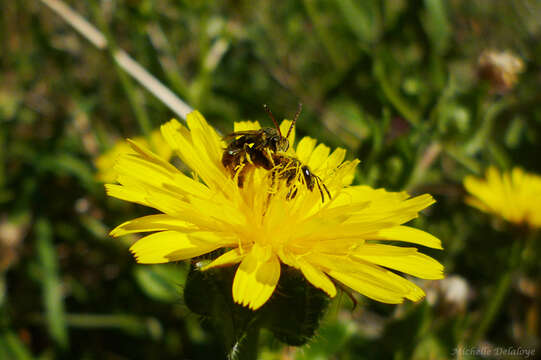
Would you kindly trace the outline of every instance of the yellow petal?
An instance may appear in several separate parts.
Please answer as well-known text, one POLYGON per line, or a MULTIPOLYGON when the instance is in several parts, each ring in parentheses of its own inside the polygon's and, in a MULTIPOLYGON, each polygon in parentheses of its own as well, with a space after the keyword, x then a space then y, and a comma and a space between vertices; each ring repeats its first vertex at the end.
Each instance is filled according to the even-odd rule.
POLYGON ((234 122, 234 132, 245 131, 253 130, 257 130, 261 129, 261 127, 258 121, 240 121, 238 122, 234 122))
POLYGON ((128 139, 128 141, 133 150, 146 160, 152 163, 156 164, 164 169, 169 172, 178 172, 178 170, 165 159, 151 151, 143 144, 139 144, 138 142, 128 139))
POLYGON ((303 163, 307 164, 308 161, 310 157, 317 142, 315 139, 308 137, 303 137, 297 146, 296 151, 297 158, 303 163))
POLYGON ((527 224, 535 228, 541 226, 541 211, 539 211, 539 202, 534 199, 541 199, 541 177, 537 175, 528 173, 519 168, 513 168, 511 172, 505 172, 501 173, 495 168, 491 166, 486 172, 485 179, 480 179, 469 176, 464 179, 464 187, 472 196, 466 198, 466 203, 483 211, 497 215, 510 222, 517 224, 527 224))
POLYGON ((418 217, 418 212, 435 202, 431 195, 425 194, 408 199, 408 193, 395 193, 371 189, 367 190, 363 187, 352 187, 345 189, 345 193, 355 199, 371 200, 370 206, 359 213, 352 216, 348 222, 385 221, 389 223, 399 225, 418 217), (363 194, 366 196, 359 196, 363 194))
POLYGON ((165 186, 162 192, 159 188, 149 188, 151 187, 145 189, 146 197, 145 199, 149 206, 159 210, 164 213, 172 215, 179 215, 183 213, 188 210, 189 206, 187 202, 183 201, 183 198, 181 194, 177 194, 166 190, 165 186))
MULTIPOLYGON (((322 172, 318 172, 321 176, 327 186, 334 191, 338 190, 341 192, 351 189, 348 186, 351 184, 354 178, 357 165, 359 164, 359 160, 354 160, 352 161, 348 161, 341 163, 338 167, 333 169, 329 167, 325 172, 325 167, 321 170, 322 172)), ((358 196, 356 200, 361 199, 358 196)), ((363 201, 367 201, 366 197, 363 201)))
POLYGON ((146 186, 126 175, 123 175, 118 177, 122 185, 108 184, 105 185, 106 193, 110 196, 123 200, 155 208, 156 209, 168 214, 177 214, 186 209, 187 204, 181 201, 182 195, 173 193, 164 188, 146 186))
POLYGON ((390 192, 383 189, 375 189, 371 187, 364 185, 358 185, 347 188, 347 194, 354 199, 361 199, 365 201, 372 200, 375 204, 380 203, 381 206, 385 206, 398 204, 404 200, 408 199, 409 195, 405 192, 390 192))
POLYGON ((222 247, 222 243, 210 242, 194 238, 187 234, 175 231, 163 231, 146 236, 139 240, 130 247, 130 250, 133 254, 137 262, 149 264, 163 263, 182 260, 202 255, 222 247))
POLYGON ((209 186, 215 186, 226 180, 221 164, 221 154, 217 154, 216 148, 221 148, 221 144, 219 139, 216 134, 210 135, 210 139, 203 140, 205 134, 203 130, 204 126, 198 126, 199 117, 191 116, 191 123, 199 129, 193 134, 189 131, 176 120, 172 120, 166 123, 161 126, 162 135, 172 149, 174 149, 183 162, 189 167, 209 186), (211 152, 215 158, 210 159, 210 155, 205 148, 205 143, 213 143, 218 142, 213 145, 211 152), (195 142, 193 138, 198 138, 195 142))
POLYGON ((143 205, 150 206, 146 200, 146 192, 135 189, 130 189, 125 187, 125 186, 113 184, 105 184, 105 189, 108 196, 114 197, 118 199, 140 204, 143 205))
POLYGON ((118 179, 120 183, 121 178, 129 178, 132 183, 136 181, 141 184, 159 188, 156 191, 164 191, 161 188, 163 184, 170 184, 174 186, 175 184, 173 180, 176 173, 180 173, 177 169, 171 170, 166 169, 155 163, 150 162, 138 157, 130 155, 126 155, 119 158, 115 166, 115 170, 120 174, 118 179), (148 175, 152 173, 152 177, 148 175))
POLYGON ((159 156, 165 160, 169 160, 172 155, 172 149, 168 145, 163 138, 159 129, 155 129, 150 135, 150 141, 151 145, 149 147, 159 156))
POLYGON ((466 197, 464 201, 465 201, 465 203, 482 211, 487 212, 491 211, 492 209, 485 204, 487 203, 485 203, 478 198, 474 197, 466 197))
POLYGON ((133 153, 133 151, 131 147, 127 141, 121 140, 123 141, 117 141, 115 145, 109 150, 99 156, 94 162, 96 167, 98 171, 96 175, 98 180, 104 183, 112 183, 116 181, 117 174, 114 170, 114 165, 116 161, 119 156, 124 154, 133 153))
POLYGON ((308 261, 299 261, 300 269, 303 274, 308 281, 314 286, 322 290, 326 293, 331 297, 334 297, 336 294, 336 287, 332 282, 323 272, 312 265, 308 261))
MULTIPOLYGON (((229 201, 218 201, 218 199, 204 199, 190 198, 191 212, 199 215, 214 223, 218 222, 229 228, 234 226, 245 225, 246 220, 243 213, 229 201)), ((218 228, 220 224, 216 224, 218 228)))
POLYGON ((382 269, 376 266, 363 265, 359 267, 358 271, 353 273, 345 273, 334 270, 330 270, 328 274, 350 288, 368 297, 381 302, 388 303, 402 303, 405 298, 415 301, 420 300, 424 295, 423 290, 416 285, 390 271, 382 269))
POLYGON ((439 249, 443 249, 440 240, 434 236, 422 230, 406 226, 396 226, 394 227, 388 228, 380 230, 374 235, 370 235, 369 239, 380 240, 387 240, 402 241, 421 245, 432 248, 439 249))
POLYGON ((110 232, 110 236, 117 237, 132 233, 147 232, 170 230, 188 232, 196 230, 193 224, 172 216, 164 214, 159 214, 155 215, 151 215, 138 218, 125 222, 114 229, 110 232))
POLYGON ((378 244, 365 244, 357 249, 353 254, 354 258, 360 259, 372 263, 425 279, 443 279, 443 265, 432 258, 426 255, 419 253, 416 248, 408 248, 378 244))
POLYGON ((193 111, 187 115, 186 121, 190 129, 194 146, 197 150, 206 155, 207 159, 215 164, 220 164, 223 151, 221 138, 212 127, 208 124, 203 116, 197 111, 193 111))
POLYGON ((322 168, 327 171, 331 171, 334 170, 344 161, 346 153, 346 150, 341 148, 337 148, 330 154, 326 161, 323 165, 322 168))
POLYGON ((193 156, 197 154, 192 154, 193 150, 194 151, 192 142, 191 141, 191 136, 188 129, 187 129, 175 119, 172 120, 162 125, 161 128, 162 135, 164 139, 172 149, 178 153, 180 157, 183 162, 194 170, 195 170, 192 166, 193 160, 193 156))
POLYGON ((234 301, 244 306, 248 306, 250 309, 255 310, 262 306, 271 296, 278 282, 280 275, 280 263, 276 255, 272 255, 266 262, 261 262, 259 258, 252 251, 243 259, 236 273, 233 284, 233 297, 234 301))
POLYGON ((330 148, 327 146, 323 144, 319 144, 313 151, 307 164, 314 172, 318 172, 319 168, 326 162, 329 156, 330 152, 330 148))
MULTIPOLYGON (((202 268, 203 271, 213 268, 232 265, 240 262, 246 256, 247 252, 241 251, 237 248, 232 250, 231 250, 220 256, 213 261, 209 264, 202 268)), ((250 249, 245 249, 248 251, 250 249)))

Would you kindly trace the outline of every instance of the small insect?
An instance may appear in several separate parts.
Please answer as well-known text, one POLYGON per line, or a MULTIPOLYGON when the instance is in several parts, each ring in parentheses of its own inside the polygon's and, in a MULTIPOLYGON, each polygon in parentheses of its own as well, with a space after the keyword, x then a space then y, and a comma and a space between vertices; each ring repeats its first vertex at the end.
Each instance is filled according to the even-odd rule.
MULTIPOLYGON (((325 198, 324 189, 329 199, 332 199, 331 195, 328 189, 320 177, 314 174, 307 165, 302 164, 302 162, 296 158, 281 154, 274 154, 273 159, 275 163, 275 167, 272 170, 272 177, 286 180, 286 186, 291 186, 298 175, 300 173, 302 181, 311 192, 313 190, 316 184, 321 195, 322 203, 324 202, 325 198)), ((294 185, 289 192, 287 196, 288 199, 293 199, 297 194, 297 187, 294 185)))
MULTIPOLYGON (((234 132, 225 136, 223 140, 230 141, 223 153, 221 161, 223 166, 230 172, 233 177, 237 177, 239 187, 243 186, 245 176, 250 169, 259 167, 271 171, 272 179, 286 180, 286 184, 290 187, 300 171, 304 184, 312 192, 316 184, 324 200, 323 188, 330 199, 330 194, 326 186, 318 176, 312 173, 308 166, 303 164, 297 159, 285 154, 289 147, 288 138, 302 110, 302 104, 300 105, 285 137, 282 133, 278 124, 269 108, 264 104, 265 110, 275 125, 275 128, 262 128, 264 129, 234 132)), ((297 191, 294 186, 288 195, 289 199, 295 198, 297 191)))
POLYGON ((224 151, 221 160, 224 167, 234 176, 239 172, 238 177, 239 186, 242 187, 244 176, 251 167, 261 167, 267 170, 271 169, 275 166, 273 155, 278 153, 287 151, 289 147, 289 143, 288 138, 300 114, 302 107, 299 103, 299 108, 285 138, 282 134, 279 126, 268 107, 264 105, 265 110, 271 118, 276 128, 265 128, 257 130, 251 130, 235 132, 225 136, 223 140, 232 140, 224 151))

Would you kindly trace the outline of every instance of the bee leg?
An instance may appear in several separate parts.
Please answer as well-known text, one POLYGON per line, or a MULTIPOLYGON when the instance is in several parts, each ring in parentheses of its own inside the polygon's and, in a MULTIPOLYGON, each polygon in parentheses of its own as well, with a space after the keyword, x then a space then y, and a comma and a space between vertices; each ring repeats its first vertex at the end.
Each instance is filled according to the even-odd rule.
POLYGON ((277 181, 277 171, 276 169, 272 169, 270 172, 271 182, 271 186, 274 187, 277 181))
POLYGON ((289 169, 291 170, 286 170, 284 173, 284 177, 286 180, 286 184, 287 186, 291 186, 292 183, 295 179, 297 175, 296 172, 296 170, 293 170, 289 169))
POLYGON ((316 178, 316 181, 315 181, 318 187, 319 192, 320 192, 322 203, 324 203, 324 194, 321 187, 320 181, 316 178))
POLYGON ((286 168, 283 172, 281 176, 282 178, 286 180, 286 186, 290 188, 286 197, 287 201, 295 198, 298 192, 298 188, 297 185, 293 184, 294 181, 297 177, 297 169, 295 168, 286 168))
POLYGON ((297 194, 297 187, 295 186, 290 189, 289 190, 287 196, 286 194, 286 199, 289 200, 291 200, 295 198, 297 194))
POLYGON ((272 158, 268 154, 265 150, 261 150, 257 148, 253 147, 252 148, 248 148, 247 153, 251 160, 254 165, 259 166, 265 169, 266 170, 271 170, 274 166, 274 162, 272 158))
POLYGON ((269 196, 278 192, 279 182, 280 178, 281 180, 282 178, 278 168, 274 168, 269 171, 270 181, 271 179, 271 185, 270 189, 269 196))
POLYGON ((332 197, 329 191, 324 182, 321 182, 322 185, 328 196, 329 200, 332 200, 332 197))
POLYGON ((324 201, 324 194, 322 188, 323 186, 323 188, 327 194, 330 201, 332 199, 331 195, 328 189, 321 179, 318 176, 314 175, 316 184, 317 184, 318 188, 322 198, 322 204, 324 201))
POLYGON ((234 177, 237 181, 237 186, 242 189, 244 182, 245 176, 248 170, 250 164, 248 163, 241 163, 241 164, 237 166, 236 171, 234 177))
POLYGON ((243 169, 241 169, 238 175, 237 179, 237 183, 239 188, 242 188, 244 183, 245 169, 244 167, 243 169))

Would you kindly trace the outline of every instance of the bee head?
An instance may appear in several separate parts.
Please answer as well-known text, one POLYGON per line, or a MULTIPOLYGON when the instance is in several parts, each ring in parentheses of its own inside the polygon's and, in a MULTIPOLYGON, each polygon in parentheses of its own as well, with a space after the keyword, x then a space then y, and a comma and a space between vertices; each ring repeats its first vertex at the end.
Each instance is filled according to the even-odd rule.
POLYGON ((287 151, 289 147, 289 143, 288 138, 299 116, 302 109, 302 105, 303 104, 299 103, 297 112, 295 116, 285 137, 282 134, 279 126, 267 105, 265 104, 263 105, 265 110, 275 125, 275 129, 268 129, 269 142, 269 146, 271 146, 273 151, 287 151))
POLYGON ((279 137, 275 139, 275 145, 276 151, 282 151, 284 152, 288 150, 289 146, 289 142, 287 138, 282 136, 279 136, 279 137))
POLYGON ((265 129, 265 134, 267 138, 267 143, 270 149, 275 152, 279 151, 283 151, 283 152, 287 151, 289 147, 289 143, 288 139, 281 134, 279 129, 270 128, 265 129))

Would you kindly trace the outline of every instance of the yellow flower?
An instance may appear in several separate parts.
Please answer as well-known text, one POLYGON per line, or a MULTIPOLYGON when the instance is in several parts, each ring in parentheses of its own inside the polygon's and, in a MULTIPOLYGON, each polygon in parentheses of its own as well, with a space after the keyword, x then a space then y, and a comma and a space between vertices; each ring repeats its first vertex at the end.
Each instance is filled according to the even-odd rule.
MULTIPOLYGON (((188 129, 174 119, 161 127, 163 137, 184 163, 193 170, 192 177, 185 175, 168 162, 135 142, 131 142, 135 153, 121 157, 116 166, 118 184, 105 185, 110 196, 156 208, 161 214, 146 216, 123 223, 110 233, 115 237, 130 233, 153 232, 137 241, 130 249, 139 263, 162 263, 193 258, 221 248, 224 252, 203 269, 239 264, 234 278, 232 293, 234 301, 252 309, 260 308, 273 294, 280 276, 281 263, 300 270, 309 282, 332 297, 336 294, 336 281, 373 299, 387 303, 400 303, 405 299, 416 301, 425 296, 422 289, 389 269, 427 279, 443 278, 443 266, 434 259, 418 252, 416 248, 388 245, 387 241, 400 241, 441 249, 441 240, 425 232, 402 224, 418 216, 418 212, 435 202, 429 194, 411 198, 404 192, 389 192, 364 186, 350 186, 358 160, 344 162, 345 150, 338 148, 331 153, 328 147, 309 137, 302 138, 295 148, 290 146, 289 155, 295 156, 319 176, 333 197, 322 202, 319 191, 299 186, 297 195, 292 197, 286 184, 276 187, 267 170, 259 168, 249 171, 241 188, 222 165, 221 159, 226 143, 196 110, 187 117, 188 129)), ((235 123, 235 131, 260 128, 257 122, 235 123)), ((291 122, 285 120, 281 126, 283 134, 291 122)), ((289 139, 294 144, 294 132, 289 139)))
POLYGON ((519 168, 514 168, 511 172, 501 174, 496 168, 490 167, 486 173, 486 179, 479 179, 468 175, 464 180, 464 187, 472 196, 466 198, 466 202, 470 205, 479 209, 484 212, 495 214, 512 223, 520 225, 525 224, 533 228, 537 228, 541 227, 541 177, 537 175, 528 173, 519 168))
MULTIPOLYGON (((117 174, 114 170, 114 165, 118 157, 121 155, 130 153, 135 154, 129 142, 123 140, 115 143, 113 147, 95 159, 95 165, 97 169, 96 177, 98 181, 108 183, 116 181, 117 174)), ((150 135, 151 146, 144 137, 138 137, 133 140, 145 147, 153 149, 159 156, 167 160, 171 158, 173 154, 172 150, 164 140, 159 129, 153 131, 150 135)))

